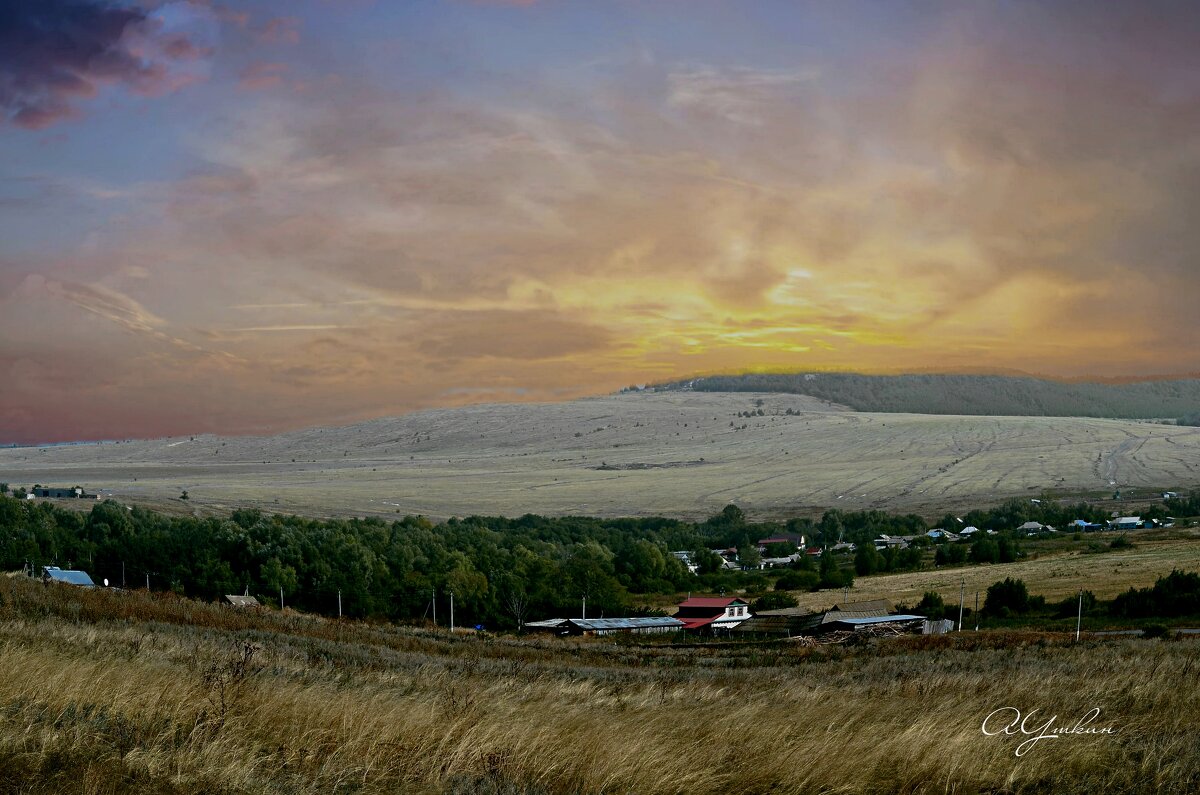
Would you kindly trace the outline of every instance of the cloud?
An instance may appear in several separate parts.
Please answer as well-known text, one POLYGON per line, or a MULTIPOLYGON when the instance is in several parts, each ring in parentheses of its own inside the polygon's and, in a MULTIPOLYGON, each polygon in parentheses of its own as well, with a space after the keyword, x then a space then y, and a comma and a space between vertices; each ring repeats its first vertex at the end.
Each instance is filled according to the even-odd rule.
POLYGON ((293 17, 275 17, 266 21, 258 35, 259 41, 266 43, 298 44, 300 40, 300 19, 293 17))
POLYGON ((178 67, 206 56, 211 49, 178 25, 181 18, 201 12, 167 7, 149 13, 143 7, 91 0, 8 0, 0 11, 0 118, 25 128, 38 129, 79 114, 78 101, 95 95, 102 85, 122 85, 141 95, 159 95, 196 79, 195 73, 178 67))
POLYGON ((281 85, 288 70, 287 64, 277 63, 256 62, 247 66, 240 72, 238 82, 239 87, 248 90, 260 90, 272 88, 281 85))
MULTIPOLYGON (((185 178, 120 191, 126 216, 59 261, 20 261, 58 288, 0 304, 0 360, 9 361, 12 411, 36 415, 78 368, 141 404, 155 425, 232 431, 302 424, 508 395, 542 400, 687 374, 758 367, 881 370, 975 367, 1069 374, 1195 371, 1200 332, 1191 305, 1198 290, 1200 171, 1192 15, 1173 26, 1110 6, 1082 16, 1031 3, 906 10, 901 27, 846 25, 821 46, 779 50, 691 47, 685 36, 596 59, 548 72, 459 68, 470 57, 441 42, 439 67, 389 81, 349 67, 318 80, 334 58, 316 25, 305 30, 312 47, 272 50, 273 62, 237 61, 243 88, 264 88, 303 74, 306 89, 229 97, 190 139, 185 178), (222 375, 220 395, 203 391, 222 375)), ((32 214, 64 205, 50 183, 10 183, 1 198, 32 214)), ((99 390, 88 396, 99 417, 139 420, 99 390)), ((82 195, 75 182, 70 198, 82 216, 107 190, 82 195)), ((262 22, 248 20, 237 41, 248 46, 262 22)), ((21 281, 0 269, 0 285, 21 281)))

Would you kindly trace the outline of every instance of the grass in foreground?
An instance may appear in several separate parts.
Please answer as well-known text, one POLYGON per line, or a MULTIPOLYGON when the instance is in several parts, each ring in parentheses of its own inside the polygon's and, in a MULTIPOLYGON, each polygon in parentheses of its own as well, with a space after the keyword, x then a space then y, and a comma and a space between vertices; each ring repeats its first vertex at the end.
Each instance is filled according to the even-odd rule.
POLYGON ((251 614, 169 597, 82 591, 4 578, 0 588, 0 792, 398 792, 786 792, 1185 792, 1200 789, 1200 667, 1195 641, 1109 640, 1073 644, 1063 636, 998 632, 911 639, 851 649, 803 649, 790 646, 682 648, 584 640, 486 638, 271 613, 251 614), (982 736, 979 724, 1002 705, 1075 719, 1095 705, 1118 734, 1046 740, 1020 759, 1013 755, 1017 739, 982 736))

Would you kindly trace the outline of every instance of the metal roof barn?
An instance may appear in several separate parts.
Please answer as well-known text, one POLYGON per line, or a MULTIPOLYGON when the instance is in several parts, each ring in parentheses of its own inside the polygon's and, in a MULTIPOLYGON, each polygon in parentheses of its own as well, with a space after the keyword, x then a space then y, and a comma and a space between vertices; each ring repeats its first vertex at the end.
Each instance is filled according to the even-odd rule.
POLYGON ((57 567, 46 567, 43 571, 46 578, 53 581, 85 587, 95 587, 95 584, 86 572, 75 570, 63 570, 57 567))

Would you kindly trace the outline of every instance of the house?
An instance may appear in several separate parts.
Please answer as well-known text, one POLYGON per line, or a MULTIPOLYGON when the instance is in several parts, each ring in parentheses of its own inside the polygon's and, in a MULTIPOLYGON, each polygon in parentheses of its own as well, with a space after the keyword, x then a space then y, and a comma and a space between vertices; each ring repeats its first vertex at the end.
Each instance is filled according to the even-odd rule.
POLYGON ((86 493, 83 488, 77 486, 70 488, 66 488, 44 487, 39 485, 35 485, 30 493, 34 496, 44 498, 75 498, 98 499, 98 495, 90 494, 86 493))
POLYGON ((954 541, 959 540, 959 536, 952 532, 940 528, 936 528, 927 532, 925 535, 930 538, 935 540, 954 541))
POLYGON ((95 584, 86 572, 75 570, 64 570, 54 566, 48 566, 43 569, 43 581, 47 583, 54 582, 74 585, 91 588, 95 587, 95 584))
POLYGON ((880 550, 891 548, 904 549, 908 547, 911 537, 906 537, 890 536, 886 534, 882 534, 879 538, 874 541, 875 549, 880 550))
POLYGON ((670 553, 682 562, 687 568, 690 573, 695 574, 699 571, 699 566, 692 561, 692 553, 688 551, 675 551, 670 553))
POLYGON ((1141 528, 1143 523, 1140 517, 1136 516, 1120 517, 1110 522, 1110 526, 1115 529, 1122 530, 1131 530, 1141 528))
POLYGON ((1104 526, 1099 523, 1094 523, 1081 519, 1077 519, 1072 522, 1070 526, 1076 531, 1093 532, 1102 530, 1104 526))
POLYGON ((232 605, 239 608, 255 608, 261 606, 257 599, 253 596, 247 594, 245 595, 225 595, 225 599, 232 605))
POLYGON ((805 543, 805 537, 802 535, 795 535, 786 534, 762 539, 757 542, 757 546, 760 552, 765 553, 767 545, 776 544, 784 544, 793 550, 803 547, 805 543))
POLYGON ((959 532, 959 536, 970 536, 975 534, 981 532, 979 528, 972 525, 964 528, 959 532))
POLYGON ((792 564, 801 559, 801 553, 796 553, 785 557, 769 558, 763 558, 761 562, 764 568, 773 568, 790 566, 792 564))
POLYGON ((1023 524, 1019 527, 1017 529, 1028 534, 1034 534, 1042 532, 1055 532, 1055 529, 1051 526, 1042 524, 1035 521, 1030 521, 1023 524))
POLYGON ((560 636, 574 635, 599 636, 618 634, 657 634, 675 631, 684 628, 684 621, 671 617, 638 617, 634 618, 598 618, 594 619, 574 618, 563 618, 524 623, 523 629, 533 631, 548 631, 560 636))
POLYGON ((682 622, 684 629, 691 631, 717 632, 731 629, 749 618, 750 612, 748 603, 738 598, 718 597, 691 597, 680 604, 674 617, 682 622))

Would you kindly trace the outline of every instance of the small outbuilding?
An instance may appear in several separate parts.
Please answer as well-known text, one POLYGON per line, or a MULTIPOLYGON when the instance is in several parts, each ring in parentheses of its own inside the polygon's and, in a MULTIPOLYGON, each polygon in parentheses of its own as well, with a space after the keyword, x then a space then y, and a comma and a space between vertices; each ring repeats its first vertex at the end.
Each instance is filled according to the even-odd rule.
POLYGON ((636 617, 632 618, 599 618, 595 619, 573 618, 563 618, 524 623, 523 628, 529 631, 547 631, 560 636, 573 635, 601 636, 615 634, 657 634, 676 631, 684 627, 683 621, 670 617, 636 617))
POLYGON ((43 569, 43 580, 48 583, 54 582, 92 588, 96 586, 91 577, 86 572, 78 570, 64 570, 54 566, 50 566, 43 569))

